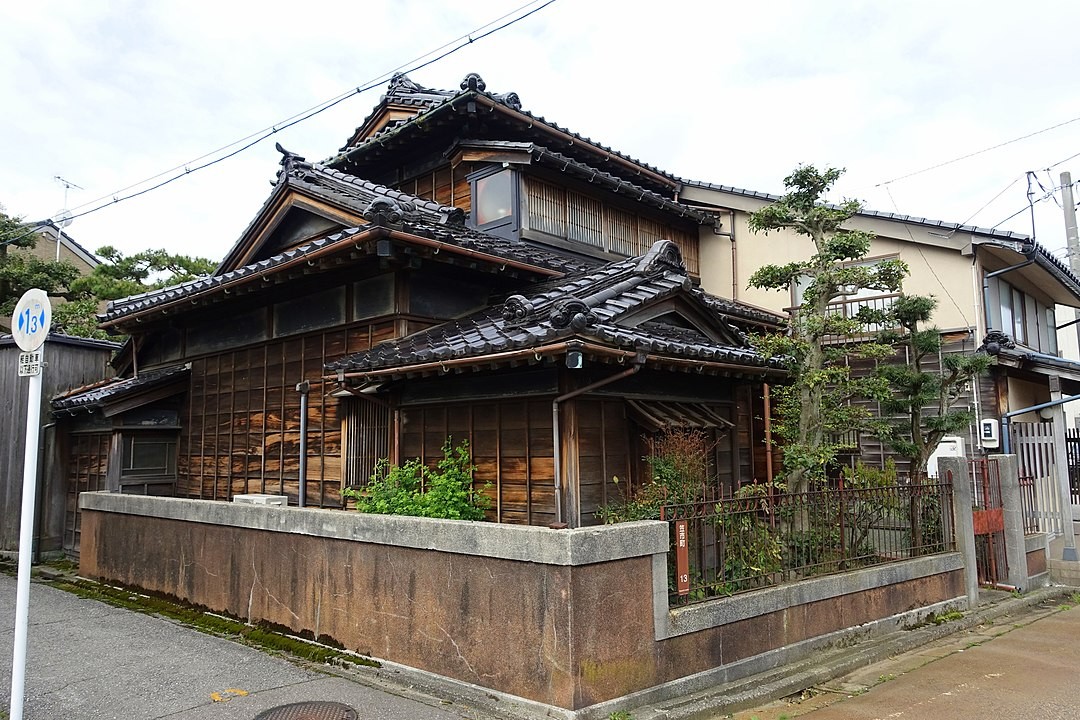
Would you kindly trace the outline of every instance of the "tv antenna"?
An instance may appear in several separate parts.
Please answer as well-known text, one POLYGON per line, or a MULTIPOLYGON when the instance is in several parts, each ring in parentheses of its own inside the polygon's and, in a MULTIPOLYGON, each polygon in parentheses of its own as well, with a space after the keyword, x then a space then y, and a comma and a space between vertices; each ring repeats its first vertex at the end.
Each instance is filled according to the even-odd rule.
POLYGON ((53 224, 57 227, 56 250, 56 261, 60 262, 60 252, 62 236, 62 229, 70 225, 73 220, 73 216, 68 207, 68 191, 73 188, 83 190, 84 188, 57 175, 53 178, 64 186, 64 201, 63 208, 56 213, 52 219, 53 224))

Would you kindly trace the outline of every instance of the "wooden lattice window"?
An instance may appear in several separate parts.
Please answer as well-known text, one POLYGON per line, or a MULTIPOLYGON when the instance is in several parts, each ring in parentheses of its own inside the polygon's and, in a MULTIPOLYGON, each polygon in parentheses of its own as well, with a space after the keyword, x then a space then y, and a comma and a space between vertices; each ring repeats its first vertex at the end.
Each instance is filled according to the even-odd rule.
POLYGON ((376 400, 360 397, 345 399, 341 405, 343 453, 343 480, 345 488, 363 486, 367 484, 379 459, 389 458, 391 415, 389 406, 376 400))

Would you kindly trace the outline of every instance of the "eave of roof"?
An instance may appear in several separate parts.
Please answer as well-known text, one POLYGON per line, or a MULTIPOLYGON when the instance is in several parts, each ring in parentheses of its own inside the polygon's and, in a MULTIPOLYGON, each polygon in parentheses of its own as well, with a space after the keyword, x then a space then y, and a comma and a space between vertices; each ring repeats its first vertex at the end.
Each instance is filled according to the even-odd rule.
POLYGON ((78 388, 72 389, 53 398, 51 404, 54 413, 74 413, 80 411, 90 411, 133 394, 179 382, 186 377, 190 369, 188 365, 183 364, 146 371, 135 377, 123 378, 112 378, 78 388))
MULTIPOLYGON (((120 348, 121 344, 117 342, 69 335, 55 332, 50 332, 45 342, 69 346, 114 351, 120 348)), ((0 347, 6 347, 15 344, 13 336, 6 334, 0 334, 0 347)))
POLYGON ((107 328, 150 312, 160 312, 182 303, 187 307, 194 301, 218 294, 228 294, 231 289, 343 252, 349 252, 380 238, 389 238, 411 244, 430 247, 448 254, 464 256, 500 269, 512 268, 542 276, 555 276, 582 268, 582 261, 528 244, 506 240, 463 228, 450 229, 433 224, 415 223, 391 223, 377 216, 370 225, 352 228, 219 275, 200 278, 177 285, 109 302, 105 313, 98 316, 101 326, 107 328))
MULTIPOLYGON (((383 128, 358 144, 346 148, 323 162, 327 165, 334 165, 346 162, 361 154, 446 113, 452 112, 464 104, 474 101, 501 113, 527 127, 536 127, 548 133, 566 139, 570 145, 576 144, 586 146, 595 155, 601 156, 603 160, 622 165, 627 171, 649 178, 661 186, 674 190, 682 182, 680 178, 658 168, 631 157, 532 113, 521 109, 520 101, 515 93, 500 95, 492 94, 485 91, 486 86, 481 78, 473 72, 463 80, 460 91, 429 103, 421 103, 419 111, 414 116, 383 128)), ((450 91, 434 91, 423 89, 427 92, 447 93, 450 91)))
MULTIPOLYGON (((962 232, 1015 241, 1030 241, 1030 236, 1021 233, 931 219, 923 217, 865 209, 858 211, 857 216, 880 219, 946 230, 951 233, 962 232)), ((695 180, 682 180, 685 185, 757 199, 772 203, 783 199, 781 195, 695 180)))
POLYGON ((532 290, 530 296, 513 295, 500 307, 491 307, 479 313, 379 345, 325 366, 340 379, 406 375, 525 359, 530 351, 537 362, 541 356, 563 352, 575 342, 596 355, 623 358, 641 356, 666 364, 676 364, 691 368, 762 374, 783 372, 780 363, 765 358, 749 347, 741 333, 714 314, 712 337, 700 330, 648 322, 629 325, 620 324, 620 318, 632 318, 641 309, 681 294, 704 310, 716 312, 717 307, 704 301, 703 294, 693 289, 676 245, 662 240, 643 256, 612 263, 532 290))

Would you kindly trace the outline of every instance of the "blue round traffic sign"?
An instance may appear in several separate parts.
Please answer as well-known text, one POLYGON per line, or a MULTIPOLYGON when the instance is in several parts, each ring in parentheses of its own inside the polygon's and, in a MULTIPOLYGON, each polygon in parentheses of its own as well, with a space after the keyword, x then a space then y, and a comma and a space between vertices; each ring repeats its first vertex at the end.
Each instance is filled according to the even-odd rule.
POLYGON ((19 348, 29 353, 39 348, 44 342, 51 326, 51 305, 46 293, 39 289, 33 288, 25 292, 18 302, 13 313, 11 326, 13 338, 19 348))

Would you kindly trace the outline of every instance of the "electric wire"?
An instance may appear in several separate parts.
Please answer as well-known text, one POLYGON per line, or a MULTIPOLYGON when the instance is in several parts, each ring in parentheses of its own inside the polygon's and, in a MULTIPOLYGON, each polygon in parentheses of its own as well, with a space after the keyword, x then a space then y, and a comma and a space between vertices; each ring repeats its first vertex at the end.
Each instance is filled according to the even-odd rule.
MULTIPOLYGON (((905 222, 903 226, 909 238, 927 267, 953 305, 959 313, 965 324, 971 326, 966 313, 960 306, 950 292, 949 287, 937 274, 933 264, 927 259, 920 244, 915 239, 912 233, 909 225, 905 222)), ((897 213, 902 215, 897 203, 891 192, 890 187, 886 186, 884 188, 897 213)))
POLYGON ((1080 116, 1073 118, 1010 140, 933 165, 877 184, 873 187, 881 187, 959 162, 1036 136, 1059 128, 1075 122, 1080 121, 1080 116))
MULTIPOLYGON (((177 180, 233 157, 281 131, 307 120, 339 104, 345 100, 378 87, 395 72, 411 73, 429 66, 480 40, 484 39, 527 18, 557 1, 549 0, 510 20, 492 29, 492 25, 525 9, 539 1, 533 0, 434 50, 430 51, 351 90, 229 144, 141 181, 78 206, 74 209, 82 208, 112 199, 108 202, 70 216, 71 221, 161 188, 177 180), (146 188, 123 196, 118 194, 179 170, 184 171, 146 188), (217 156, 221 152, 242 143, 241 146, 224 155, 217 156), (192 167, 192 164, 211 157, 215 158, 192 167), (491 28, 478 34, 483 28, 491 28), (423 62, 416 61, 431 57, 423 62)), ((35 227, 15 240, 0 241, 1 246, 15 241, 50 224, 52 219, 34 222, 35 227)))

